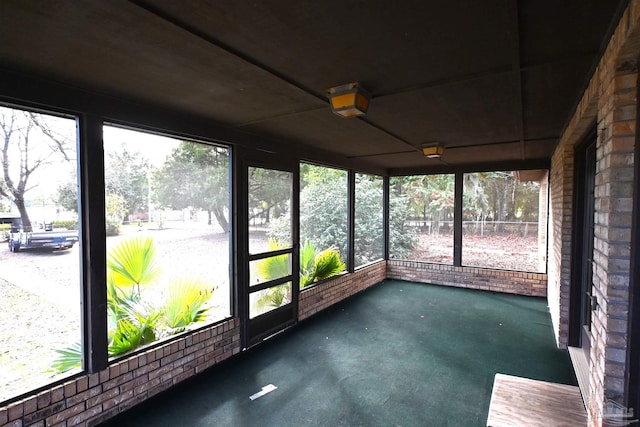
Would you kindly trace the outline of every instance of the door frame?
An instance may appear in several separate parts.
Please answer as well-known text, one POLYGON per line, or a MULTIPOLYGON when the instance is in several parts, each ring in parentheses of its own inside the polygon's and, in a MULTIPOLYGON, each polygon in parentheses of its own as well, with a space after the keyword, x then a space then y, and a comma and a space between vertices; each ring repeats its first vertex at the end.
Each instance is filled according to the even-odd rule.
MULTIPOLYGON (((584 293, 583 274, 586 261, 584 251, 585 243, 584 232, 586 224, 584 208, 586 204, 586 196, 587 183, 584 175, 588 168, 586 154, 588 146, 597 145, 597 132, 595 124, 580 143, 576 146, 574 164, 574 191, 572 215, 573 222, 572 229, 571 282, 569 300, 569 328, 568 345, 573 347, 582 348, 588 351, 588 344, 584 342, 584 328, 583 309, 591 315, 591 309, 583 307, 586 303, 584 293)), ((588 245, 593 248, 593 241, 588 245)), ((595 175, 595 165, 593 165, 593 171, 595 175)))
MULTIPOLYGON (((626 358, 626 370, 625 374, 626 398, 625 403, 626 407, 633 410, 636 415, 640 412, 640 365, 638 361, 640 357, 640 263, 639 259, 640 255, 640 132, 635 132, 634 151, 633 206, 630 255, 629 305, 628 326, 628 346, 626 358)), ((640 108, 636 108, 636 119, 640 121, 640 108)))
POLYGON ((237 225, 236 254, 237 263, 236 267, 237 299, 237 312, 240 319, 242 348, 247 349, 280 332, 296 324, 298 320, 299 290, 299 166, 298 160, 280 157, 273 153, 242 150, 238 150, 237 155, 236 189, 237 225), (292 188, 290 212, 291 216, 291 233, 292 245, 291 249, 272 251, 253 255, 249 253, 249 179, 248 172, 250 167, 254 167, 284 171, 292 173, 292 188), (276 285, 277 280, 250 287, 250 279, 249 262, 264 258, 268 255, 273 256, 290 252, 292 265, 290 280, 292 284, 291 297, 291 303, 250 319, 250 310, 249 295, 253 292, 276 285))

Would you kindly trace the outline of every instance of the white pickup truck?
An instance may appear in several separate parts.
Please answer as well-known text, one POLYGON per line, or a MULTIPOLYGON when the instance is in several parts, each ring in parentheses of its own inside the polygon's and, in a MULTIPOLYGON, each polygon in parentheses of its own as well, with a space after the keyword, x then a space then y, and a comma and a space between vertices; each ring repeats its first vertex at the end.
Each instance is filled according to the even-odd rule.
POLYGON ((9 248, 11 252, 17 252, 23 249, 50 248, 60 250, 72 248, 74 244, 78 242, 78 230, 55 229, 49 224, 45 224, 42 231, 24 231, 22 227, 21 221, 17 220, 12 223, 8 241, 9 248))

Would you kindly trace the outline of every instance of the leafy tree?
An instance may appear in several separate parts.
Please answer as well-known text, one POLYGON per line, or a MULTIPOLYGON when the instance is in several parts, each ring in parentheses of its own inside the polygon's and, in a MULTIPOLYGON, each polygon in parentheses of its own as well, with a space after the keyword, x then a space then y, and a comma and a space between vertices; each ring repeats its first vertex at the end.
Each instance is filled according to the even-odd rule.
POLYGON ((249 219, 260 218, 267 224, 271 223, 272 218, 279 218, 288 211, 292 188, 289 176, 289 172, 285 172, 255 167, 249 168, 249 209, 250 215, 249 219))
POLYGON ((227 214, 229 195, 228 181, 229 171, 229 149, 190 142, 182 142, 167 159, 164 165, 154 173, 152 182, 155 192, 155 198, 161 205, 176 209, 194 208, 205 210, 208 214, 208 224, 212 224, 212 215, 223 231, 227 232, 229 228, 227 214))
POLYGON ((307 165, 307 171, 302 178, 303 186, 300 197, 300 241, 308 241, 315 247, 321 249, 332 247, 336 247, 345 261, 347 253, 348 201, 348 184, 347 171, 311 165, 307 165))
MULTIPOLYGON (((303 164, 301 168, 302 180, 300 199, 300 227, 301 241, 308 241, 315 247, 321 250, 335 246, 342 257, 346 257, 348 234, 347 226, 348 214, 347 196, 348 188, 346 172, 336 169, 303 164)), ((382 246, 383 233, 382 206, 382 188, 379 184, 368 179, 361 179, 357 187, 357 206, 356 226, 358 231, 355 243, 356 264, 359 265, 380 257, 379 250, 382 246)), ((397 200, 391 199, 391 238, 396 251, 401 254, 406 254, 415 244, 415 233, 404 226, 409 211, 399 206, 406 205, 407 199, 397 200)), ((290 217, 288 213, 272 223, 268 232, 269 236, 280 241, 287 241, 290 237, 290 217)))
POLYGON ((141 153, 124 148, 117 151, 105 150, 105 191, 108 193, 118 195, 124 203, 124 210, 121 222, 125 220, 127 215, 131 215, 137 212, 146 210, 148 199, 148 174, 150 165, 148 159, 144 158, 141 153))
POLYGON ((384 223, 383 212, 383 193, 382 180, 377 177, 369 175, 356 174, 355 205, 355 232, 354 253, 356 266, 361 265, 382 257, 382 250, 384 243, 383 227, 384 223))
POLYGON ((120 195, 106 191, 105 195, 106 227, 106 236, 114 236, 120 234, 120 227, 122 223, 122 219, 126 212, 126 204, 124 199, 120 195))
POLYGON ((77 212, 78 208, 77 193, 78 192, 77 185, 71 182, 66 182, 68 183, 63 184, 57 189, 57 193, 56 202, 63 208, 69 211, 77 212))
POLYGON ((417 238, 415 228, 407 226, 406 221, 408 217, 409 208, 411 199, 405 194, 397 192, 397 188, 393 190, 390 195, 389 202, 390 230, 389 243, 390 255, 394 258, 399 259, 406 258, 415 246, 417 238))
POLYGON ((22 220, 23 228, 28 231, 32 229, 31 221, 27 212, 25 195, 33 186, 31 179, 36 171, 57 161, 71 161, 70 155, 72 144, 72 138, 54 130, 56 121, 61 120, 54 117, 4 107, 0 107, 0 162, 2 169, 2 174, 0 178, 0 196, 7 199, 17 208, 22 220))

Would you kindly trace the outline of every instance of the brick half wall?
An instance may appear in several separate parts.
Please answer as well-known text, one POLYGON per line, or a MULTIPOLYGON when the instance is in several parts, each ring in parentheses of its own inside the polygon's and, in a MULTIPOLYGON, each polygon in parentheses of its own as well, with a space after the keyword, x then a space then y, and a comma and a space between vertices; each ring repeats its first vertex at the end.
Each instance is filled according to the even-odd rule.
POLYGON ((519 272, 469 267, 460 267, 411 261, 391 260, 387 262, 387 278, 457 287, 540 297, 546 297, 547 283, 547 275, 540 273, 519 272))
POLYGON ((154 347, 111 364, 107 369, 93 374, 82 375, 57 386, 0 409, 0 426, 72 426, 81 425, 94 426, 138 404, 180 382, 240 352, 240 323, 238 319, 232 319, 154 347))
POLYGON ((368 288, 373 285, 382 281, 386 278, 386 265, 385 261, 380 261, 358 270, 351 274, 347 274, 331 279, 309 288, 301 291, 299 299, 299 320, 302 320, 332 305, 368 288))

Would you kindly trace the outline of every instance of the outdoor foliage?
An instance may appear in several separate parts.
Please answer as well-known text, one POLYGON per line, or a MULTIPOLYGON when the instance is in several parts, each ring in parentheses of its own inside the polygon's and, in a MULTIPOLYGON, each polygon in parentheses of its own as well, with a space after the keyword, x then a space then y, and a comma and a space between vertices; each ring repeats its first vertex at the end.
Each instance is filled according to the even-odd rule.
POLYGON ((11 228, 11 224, 0 224, 0 241, 6 241, 9 239, 9 235, 11 228))
POLYGON ((70 230, 78 230, 79 225, 77 220, 57 220, 52 222, 52 226, 55 228, 65 229, 70 230))
POLYGON ((317 282, 327 279, 336 275, 345 270, 345 264, 341 261, 339 250, 334 247, 330 247, 322 251, 318 252, 313 244, 306 240, 300 251, 300 287, 303 288, 317 282))
POLYGON ((64 184, 57 188, 56 200, 57 204, 63 208, 63 209, 77 213, 78 209, 78 200, 77 196, 78 192, 78 185, 72 182, 68 182, 64 184))
POLYGON ((120 196, 114 193, 105 192, 105 206, 106 236, 115 236, 120 234, 120 228, 122 223, 122 219, 126 213, 126 205, 124 199, 120 196))
MULTIPOLYGON (((274 256, 262 259, 256 262, 256 270, 255 274, 259 278, 261 282, 272 280, 289 275, 291 271, 289 258, 289 254, 284 254, 282 255, 274 256)), ((284 248, 287 246, 274 239, 269 239, 268 244, 268 251, 276 251, 284 248)))
MULTIPOLYGON (((206 303, 212 297, 214 289, 212 285, 198 278, 182 277, 175 278, 164 286, 160 278, 160 270, 156 263, 155 246, 151 237, 126 239, 110 250, 107 259, 107 303, 109 346, 108 351, 110 357, 121 355, 156 340, 182 331, 190 325, 207 320, 207 310, 206 303)), ((82 351, 81 344, 77 343, 67 348, 56 350, 58 356, 51 364, 51 371, 60 372, 81 367, 82 351)))
MULTIPOLYGON (((148 174, 150 170, 150 165, 148 160, 140 153, 136 151, 130 151, 125 148, 116 151, 110 150, 105 146, 105 191, 108 197, 115 194, 120 200, 121 206, 117 213, 122 215, 120 219, 120 223, 127 220, 127 215, 132 215, 139 211, 145 211, 148 206, 148 174)), ((112 210, 111 215, 117 212, 112 210)))
MULTIPOLYGON (((508 221, 538 221, 538 200, 540 187, 538 182, 522 182, 518 180, 514 172, 488 172, 464 174, 464 181, 463 220, 469 220, 478 222, 491 221, 503 222, 508 221)), ((498 232, 503 230, 502 224, 498 224, 498 232)))
MULTIPOLYGON (((335 247, 343 257, 347 255, 347 225, 348 213, 347 196, 348 188, 346 171, 313 165, 301 164, 300 227, 301 241, 309 241, 316 248, 335 247)), ((382 218, 382 187, 379 183, 371 181, 367 176, 362 176, 357 186, 357 208, 356 224, 358 232, 355 243, 356 265, 360 265, 381 257, 383 219, 382 218)), ((409 252, 415 243, 415 232, 404 227, 409 212, 405 209, 395 208, 401 205, 403 201, 391 200, 390 229, 398 251, 409 252)), ((285 215, 272 222, 267 234, 278 241, 290 241, 290 217, 288 211, 285 215)))
POLYGON ((225 233, 229 230, 228 217, 229 183, 229 150, 226 148, 182 141, 167 159, 162 167, 154 172, 152 182, 156 201, 162 206, 174 209, 202 209, 208 213, 208 224, 212 224, 212 215, 225 233))
MULTIPOLYGON (((318 252, 311 242, 306 240, 300 251, 300 289, 336 275, 345 270, 345 264, 341 261, 338 249, 333 247, 318 252)), ((284 254, 259 260, 256 264, 255 274, 264 282, 286 276, 290 274, 289 257, 284 254)), ((271 287, 256 303, 261 312, 265 306, 278 307, 289 301, 291 297, 288 292, 289 288, 287 284, 271 287)), ((274 251, 285 247, 275 239, 269 239, 269 250, 274 251)))
POLYGON ((360 266, 382 258, 384 245, 383 191, 382 178, 377 176, 361 174, 356 174, 355 211, 355 236, 354 249, 355 266, 360 266))
MULTIPOLYGON (((463 264, 493 268, 503 268, 515 270, 537 271, 536 248, 540 182, 520 181, 516 172, 510 171, 491 172, 469 173, 463 175, 463 203, 462 207, 463 235, 463 264)), ((390 218, 408 211, 410 217, 399 227, 392 227, 390 231, 390 257, 395 258, 406 258, 430 262, 453 263, 454 174, 396 177, 390 178, 390 218), (419 244, 413 248, 400 248, 399 237, 410 233, 417 235, 419 244)))
POLYGON ((289 214, 290 203, 292 195, 292 186, 291 173, 285 171, 273 170, 256 167, 248 167, 248 177, 249 191, 248 195, 249 221, 253 224, 265 224, 271 227, 275 224, 284 231, 277 239, 281 242, 291 242, 290 234, 291 222, 291 218, 289 214))

